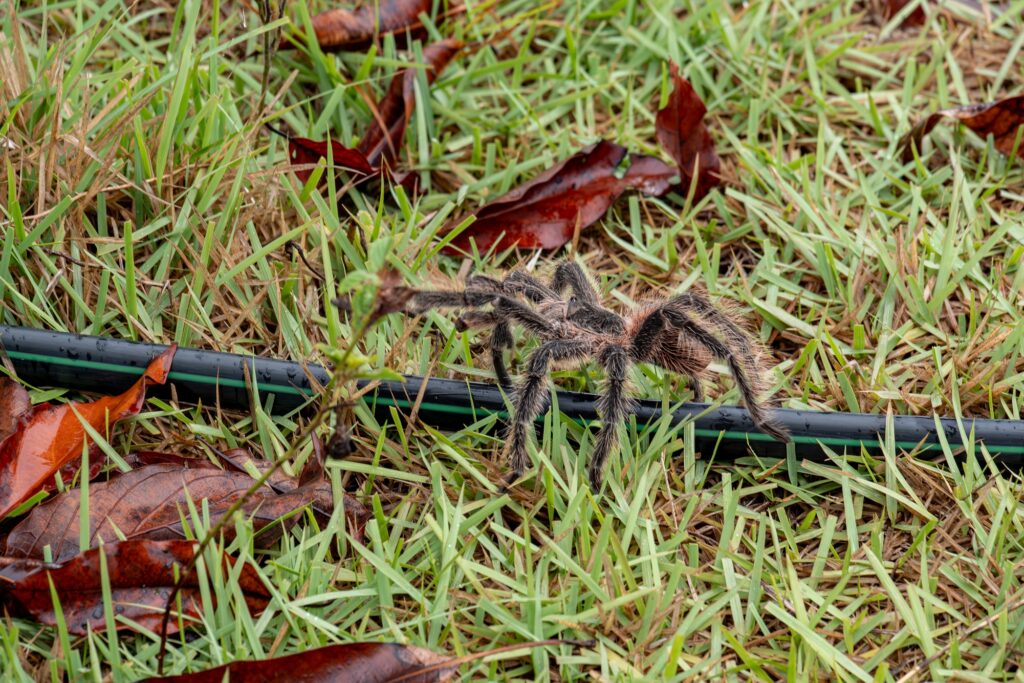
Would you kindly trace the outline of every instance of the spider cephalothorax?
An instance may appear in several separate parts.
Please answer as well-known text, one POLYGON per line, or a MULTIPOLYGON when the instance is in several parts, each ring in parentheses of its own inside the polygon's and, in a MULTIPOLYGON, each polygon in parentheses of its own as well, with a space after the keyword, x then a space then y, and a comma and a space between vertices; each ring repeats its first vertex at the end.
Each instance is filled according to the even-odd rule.
POLYGON ((510 326, 515 323, 542 342, 528 357, 525 375, 512 393, 512 416, 508 435, 509 483, 519 478, 529 462, 527 446, 530 427, 545 407, 547 374, 550 364, 578 365, 595 358, 607 375, 598 407, 602 420, 588 469, 590 485, 595 492, 600 488, 604 463, 618 442, 617 431, 630 410, 627 382, 630 364, 650 363, 688 377, 696 401, 704 400, 699 380, 713 357, 726 361, 750 414, 758 428, 780 440, 789 440, 786 431, 772 420, 758 397, 763 371, 755 346, 737 323, 701 295, 690 293, 640 305, 622 316, 602 306, 595 290, 579 265, 568 259, 557 264, 550 286, 521 271, 514 271, 503 280, 471 275, 462 291, 417 291, 411 298, 409 312, 420 313, 432 308, 466 308, 457 321, 457 329, 492 328, 490 347, 494 369, 501 385, 510 389, 513 384, 504 363, 503 352, 514 344, 510 326), (567 289, 572 293, 568 300, 561 297, 567 289))

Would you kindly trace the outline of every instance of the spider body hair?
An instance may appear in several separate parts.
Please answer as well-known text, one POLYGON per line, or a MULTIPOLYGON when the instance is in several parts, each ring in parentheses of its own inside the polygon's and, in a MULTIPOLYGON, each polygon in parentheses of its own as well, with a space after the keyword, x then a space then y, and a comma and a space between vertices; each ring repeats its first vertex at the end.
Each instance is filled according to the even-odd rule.
POLYGON ((468 277, 464 291, 416 291, 407 310, 417 314, 433 308, 464 308, 456 323, 456 329, 491 328, 490 351, 499 384, 511 390, 513 383, 504 362, 504 351, 513 348, 512 324, 518 325, 542 342, 527 358, 524 376, 512 391, 512 415, 507 434, 508 485, 520 478, 529 464, 528 443, 531 424, 546 408, 548 374, 552 366, 577 367, 594 358, 606 372, 597 406, 601 421, 588 467, 588 481, 596 494, 602 485, 604 464, 619 444, 618 431, 632 409, 628 379, 631 366, 642 363, 656 365, 686 377, 698 402, 704 400, 701 382, 711 361, 716 357, 727 364, 754 424, 762 431, 782 441, 790 440, 787 431, 771 419, 770 412, 760 401, 764 372, 759 350, 731 313, 716 306, 700 293, 688 293, 657 301, 648 301, 621 315, 603 306, 591 281, 579 265, 569 259, 557 263, 549 286, 523 271, 514 271, 502 280, 476 275, 468 277), (562 298, 567 289, 572 295, 562 298))

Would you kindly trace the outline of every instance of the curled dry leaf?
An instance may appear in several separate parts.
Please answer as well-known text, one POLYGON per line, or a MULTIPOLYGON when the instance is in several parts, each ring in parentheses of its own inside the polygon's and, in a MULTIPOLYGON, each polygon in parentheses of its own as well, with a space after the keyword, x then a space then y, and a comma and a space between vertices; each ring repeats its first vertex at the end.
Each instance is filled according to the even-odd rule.
POLYGON ((650 195, 660 195, 667 192, 677 171, 656 158, 636 155, 631 156, 632 163, 625 173, 620 173, 620 166, 627 154, 626 148, 613 142, 602 141, 581 151, 483 207, 477 212, 475 222, 453 239, 445 249, 446 253, 468 252, 472 241, 481 252, 494 248, 500 251, 509 247, 555 249, 570 241, 576 232, 584 229, 600 219, 620 195, 628 189, 638 189, 650 195))
MULTIPOLYGON (((377 106, 377 115, 356 148, 374 165, 391 166, 397 157, 404 138, 405 131, 415 107, 415 86, 417 67, 410 67, 400 71, 393 77, 387 93, 377 106)), ((463 47, 463 42, 453 39, 446 39, 427 46, 422 50, 427 83, 432 83, 463 47)))
MULTIPOLYGON (((368 0, 355 10, 335 9, 316 14, 311 21, 317 42, 323 51, 334 51, 351 50, 367 46, 378 39, 381 35, 409 29, 414 30, 423 28, 418 15, 431 12, 431 0, 368 0)), ((282 49, 294 46, 296 38, 292 37, 283 37, 279 45, 282 49)))
MULTIPOLYGON (((307 182, 313 172, 307 166, 328 158, 329 147, 334 166, 364 177, 377 178, 390 175, 415 107, 415 86, 417 66, 399 71, 393 78, 385 96, 376 106, 376 116, 355 149, 347 147, 335 141, 328 142, 284 135, 289 140, 289 160, 295 166, 300 166, 294 171, 302 182, 307 182)), ((423 53, 427 81, 431 84, 463 47, 463 43, 450 38, 424 47, 423 53)))
POLYGON ((665 107, 658 111, 656 118, 656 132, 659 142, 677 164, 682 180, 677 190, 682 194, 687 194, 695 176, 696 188, 695 200, 702 198, 714 187, 720 184, 720 161, 715 151, 712 138, 703 120, 707 110, 705 105, 688 80, 681 76, 677 64, 671 63, 670 73, 674 88, 665 107))
MULTIPOLYGON (((90 546, 114 542, 123 537, 129 539, 172 540, 185 538, 183 519, 192 524, 187 500, 208 506, 211 524, 215 524, 222 516, 252 485, 253 479, 245 473, 224 471, 211 466, 185 469, 172 464, 155 464, 118 475, 106 482, 93 483, 89 490, 90 546)), ((13 557, 42 558, 44 547, 50 546, 53 559, 61 563, 79 553, 81 491, 73 488, 36 507, 11 532, 7 539, 6 554, 13 557)), ((300 509, 311 507, 322 525, 328 522, 334 506, 331 483, 322 479, 281 492, 265 487, 252 494, 241 507, 241 514, 250 519, 256 534, 257 547, 267 547, 279 538, 284 529, 301 519, 300 509)), ((360 538, 369 513, 358 501, 346 495, 345 512, 352 534, 360 538)), ((227 523, 221 531, 229 541, 234 535, 235 526, 227 523)))
POLYGON ((295 680, 297 672, 301 672, 301 680, 310 683, 321 683, 340 681, 358 681, 362 683, 383 683, 400 680, 406 683, 442 682, 451 680, 457 670, 455 664, 445 665, 450 659, 422 648, 392 643, 362 642, 328 646, 269 660, 250 661, 242 660, 204 671, 158 679, 166 683, 221 683, 228 680, 256 683, 269 683, 273 681, 295 680))
MULTIPOLYGON (((33 618, 47 625, 56 625, 55 605, 50 592, 55 592, 69 632, 78 636, 105 628, 102 587, 101 554, 105 561, 115 615, 152 630, 160 626, 166 600, 176 580, 176 573, 192 565, 196 543, 192 541, 152 541, 128 540, 89 550, 62 564, 39 566, 38 562, 11 563, 0 569, 0 603, 13 612, 33 618)), ((240 568, 236 584, 240 589, 250 610, 260 612, 268 603, 270 595, 251 566, 245 565, 240 568)), ((185 575, 180 595, 183 615, 187 618, 199 616, 201 602, 196 571, 185 575)), ((116 625, 117 630, 132 628, 119 620, 116 625)), ((177 631, 177 619, 171 619, 171 631, 177 631)), ((226 567, 233 563, 230 557, 223 556, 226 567)))
POLYGON ((300 167, 294 170, 297 177, 304 183, 308 181, 312 174, 312 170, 307 166, 318 163, 321 158, 328 160, 328 145, 330 145, 330 157, 334 166, 360 175, 369 176, 379 175, 382 170, 369 162, 364 154, 356 149, 346 147, 335 141, 318 141, 306 138, 286 136, 288 140, 289 158, 292 165, 300 167))
MULTIPOLYGON (((962 123, 968 128, 982 137, 992 135, 994 144, 997 150, 1006 155, 1011 155, 1019 130, 1024 124, 1024 94, 990 103, 960 106, 938 111, 919 121, 901 141, 902 157, 905 163, 913 159, 915 147, 920 153, 923 138, 929 133, 942 118, 952 118, 962 123)), ((1024 160, 1024 139, 1017 148, 1017 157, 1024 160)))
MULTIPOLYGON (((83 446, 87 439, 83 420, 102 435, 116 421, 139 412, 144 401, 146 388, 149 383, 161 384, 166 381, 176 347, 172 346, 151 362, 140 379, 127 391, 119 396, 102 398, 94 402, 53 405, 47 403, 34 406, 20 417, 13 432, 0 442, 0 517, 5 516, 23 502, 52 482, 54 474, 81 458, 83 446)), ((92 446, 93 452, 99 450, 92 446)))

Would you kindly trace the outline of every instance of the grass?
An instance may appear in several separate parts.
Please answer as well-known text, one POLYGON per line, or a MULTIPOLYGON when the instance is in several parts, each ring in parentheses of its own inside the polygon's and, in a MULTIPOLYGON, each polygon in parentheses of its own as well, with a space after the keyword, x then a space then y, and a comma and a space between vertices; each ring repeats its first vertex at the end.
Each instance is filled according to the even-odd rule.
MULTIPOLYGON (((332 183, 301 185, 288 170, 287 149, 262 123, 353 145, 372 118, 366 100, 380 96, 406 59, 387 38, 380 49, 333 55, 289 51, 274 56, 266 101, 260 102, 263 32, 307 21, 326 2, 289 2, 282 19, 267 26, 236 2, 6 1, 0 19, 0 308, 1 322, 313 361, 350 343, 354 332, 328 301, 352 292, 356 312, 369 310, 379 268, 394 267, 411 283, 449 284, 471 269, 498 273, 534 256, 511 253, 462 261, 435 254, 440 227, 601 137, 658 154, 652 116, 668 89, 666 61, 677 61, 706 102, 728 184, 697 207, 681 199, 628 197, 572 247, 614 302, 698 287, 741 305, 773 357, 772 386, 786 408, 1020 418, 1024 396, 1024 168, 975 135, 942 123, 919 160, 900 162, 899 140, 922 115, 943 107, 1024 93, 1024 1, 1014 0, 982 16, 954 3, 913 31, 880 19, 877 7, 850 0, 677 3, 663 1, 478 3, 431 36, 453 35, 486 45, 452 65, 429 90, 421 79, 404 158, 420 172, 422 194, 348 192, 340 204, 332 183), (324 281, 287 245, 294 241, 324 281)), ((361 544, 341 524, 297 529, 259 563, 276 597, 267 612, 251 617, 222 599, 189 641, 171 639, 169 672, 195 671, 238 658, 261 658, 352 640, 393 640, 456 655, 544 638, 593 638, 596 648, 520 651, 462 667, 467 679, 604 680, 1019 680, 1024 655, 1024 512, 1019 475, 998 471, 982 444, 930 461, 888 446, 883 457, 835 453, 828 464, 756 460, 718 466, 694 454, 690 430, 630 425, 624 453, 610 462, 603 497, 590 495, 583 474, 593 435, 554 412, 546 417, 533 476, 506 496, 496 493, 502 442, 492 417, 453 435, 401 420, 382 424, 357 407, 357 455, 328 465, 336 490, 354 492, 374 513, 361 544)), ((155 673, 158 644, 154 635, 69 637, 65 631, 7 618, 0 627, 0 655, 6 680, 132 680, 155 673)), ((153 400, 113 441, 111 448, 205 452, 203 443, 249 447, 272 458, 286 452, 300 418, 230 413, 153 400)), ((490 380, 481 336, 455 334, 451 318, 433 312, 417 321, 388 317, 366 333, 353 353, 363 374, 393 371, 490 380)), ((638 395, 675 401, 687 396, 680 379, 645 368, 634 375, 638 395)), ((594 390, 599 372, 555 373, 565 388, 594 390)), ((718 401, 737 400, 725 367, 716 365, 718 401)), ((243 530, 229 550, 252 558, 251 536, 243 530)), ((233 588, 214 573, 208 589, 223 599, 233 588)), ((62 393, 37 389, 37 401, 62 393)))

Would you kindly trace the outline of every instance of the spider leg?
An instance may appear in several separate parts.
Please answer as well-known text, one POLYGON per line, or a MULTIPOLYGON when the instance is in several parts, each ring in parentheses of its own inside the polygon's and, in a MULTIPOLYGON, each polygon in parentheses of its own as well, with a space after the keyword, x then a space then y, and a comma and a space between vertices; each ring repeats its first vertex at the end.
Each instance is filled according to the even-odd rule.
POLYGON ((591 349, 590 344, 581 341, 565 340, 547 341, 532 352, 527 362, 527 374, 517 388, 513 398, 512 421, 508 441, 508 455, 510 470, 506 480, 506 486, 521 477, 529 462, 527 445, 530 428, 536 418, 545 408, 547 376, 549 364, 554 361, 582 361, 586 359, 591 349))
POLYGON ((533 302, 536 303, 547 300, 556 300, 560 298, 557 293, 545 285, 536 278, 523 271, 514 271, 506 277, 504 282, 507 290, 511 293, 521 293, 533 302))
POLYGON ((576 298, 590 304, 599 305, 599 299, 597 293, 579 264, 574 261, 567 259, 558 263, 553 277, 551 289, 560 294, 568 287, 576 298))
POLYGON ((588 476, 591 489, 595 494, 599 493, 603 478, 603 468, 608 457, 619 443, 619 429, 631 407, 631 401, 627 392, 627 376, 629 365, 629 352, 621 346, 608 346, 601 354, 599 360, 606 373, 604 392, 596 404, 602 421, 602 425, 596 437, 594 448, 588 467, 588 476))
POLYGON ((553 339, 557 333, 549 320, 527 305, 522 302, 507 296, 500 296, 495 299, 494 308, 495 312, 513 322, 519 323, 526 330, 545 339, 553 339))
POLYGON ((491 291, 498 293, 507 293, 502 281, 483 275, 474 274, 466 278, 466 287, 469 289, 477 289, 491 291))
POLYGON ((408 310, 416 315, 434 308, 475 308, 492 303, 501 296, 499 293, 478 289, 442 291, 432 290, 419 290, 413 296, 408 310))
POLYGON ((498 292, 475 289, 445 291, 427 290, 417 291, 412 298, 409 312, 419 314, 433 308, 476 308, 493 303, 495 313, 511 321, 517 322, 530 332, 548 338, 553 337, 554 331, 547 319, 522 302, 498 292))
POLYGON ((513 382, 504 360, 503 351, 513 347, 513 339, 511 329, 508 323, 503 321, 496 325, 492 333, 490 347, 493 368, 500 387, 510 392, 513 387, 513 382))
MULTIPOLYGON (((635 335, 629 351, 632 361, 638 363, 651 363, 662 365, 656 355, 656 349, 663 345, 663 339, 662 335, 666 324, 663 316, 657 314, 648 317, 640 327, 635 335)), ((689 366, 685 363, 676 363, 670 370, 687 378, 688 383, 693 394, 693 403, 703 403, 705 398, 699 369, 689 366)))
POLYGON ((462 331, 472 328, 493 328, 489 342, 492 365, 500 386, 509 390, 512 386, 512 381, 504 361, 503 354, 504 350, 512 348, 513 340, 510 326, 505 318, 494 311, 487 311, 471 310, 465 312, 456 319, 455 324, 457 330, 462 331))
POLYGON ((679 374, 682 374, 686 377, 692 393, 694 403, 705 403, 705 397, 700 378, 696 373, 689 371, 685 371, 679 374))
POLYGON ((729 317, 716 308, 707 298, 699 294, 691 292, 670 298, 665 305, 671 308, 676 308, 684 312, 693 312, 700 319, 717 330, 733 345, 737 348, 747 357, 753 357, 748 335, 729 317))
POLYGON ((724 335, 730 343, 725 343, 682 311, 667 305, 653 311, 636 335, 633 349, 634 357, 646 350, 645 360, 660 364, 657 353, 657 334, 666 326, 681 332, 715 356, 725 361, 728 365, 753 422, 763 432, 785 442, 789 441, 789 436, 785 429, 770 418, 758 397, 758 378, 756 374, 758 369, 749 351, 749 342, 732 345, 731 335, 724 335))

